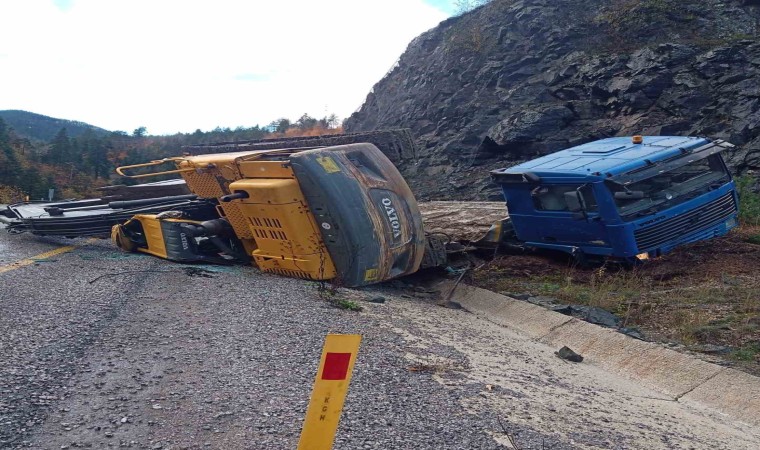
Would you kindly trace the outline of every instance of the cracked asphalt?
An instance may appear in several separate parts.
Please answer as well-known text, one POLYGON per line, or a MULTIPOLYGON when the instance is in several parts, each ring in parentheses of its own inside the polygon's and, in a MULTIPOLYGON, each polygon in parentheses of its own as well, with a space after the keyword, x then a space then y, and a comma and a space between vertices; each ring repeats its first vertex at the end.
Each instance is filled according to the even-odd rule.
POLYGON ((360 313, 335 308, 323 299, 314 283, 262 274, 250 267, 187 266, 118 251, 106 241, 40 239, 30 235, 11 236, 0 230, 0 266, 74 242, 77 249, 0 274, 0 448, 295 449, 326 333, 358 333, 363 339, 334 449, 487 449, 512 448, 527 449, 604 448, 758 448, 759 430, 680 404, 658 400, 656 394, 587 366, 568 364, 554 357, 551 350, 467 313, 436 307, 428 294, 383 285, 362 291, 342 290, 339 294, 364 306, 360 313), (380 305, 366 301, 379 295, 388 300, 380 305))

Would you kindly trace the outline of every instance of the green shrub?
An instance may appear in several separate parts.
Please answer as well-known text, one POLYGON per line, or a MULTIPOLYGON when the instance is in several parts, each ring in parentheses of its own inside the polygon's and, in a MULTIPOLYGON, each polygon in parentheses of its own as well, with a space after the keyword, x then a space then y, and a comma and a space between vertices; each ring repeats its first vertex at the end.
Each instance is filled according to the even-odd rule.
POLYGON ((332 306, 341 309, 358 312, 364 309, 356 302, 345 298, 341 295, 339 284, 335 282, 329 282, 321 281, 317 286, 318 295, 325 301, 332 306))
POLYGON ((760 193, 754 191, 753 189, 757 180, 748 175, 744 175, 735 179, 740 202, 739 207, 739 217, 743 224, 750 225, 760 225, 760 193))
POLYGON ((740 361, 749 362, 755 361, 760 353, 760 343, 755 342, 746 344, 740 348, 733 351, 730 355, 732 359, 740 361))

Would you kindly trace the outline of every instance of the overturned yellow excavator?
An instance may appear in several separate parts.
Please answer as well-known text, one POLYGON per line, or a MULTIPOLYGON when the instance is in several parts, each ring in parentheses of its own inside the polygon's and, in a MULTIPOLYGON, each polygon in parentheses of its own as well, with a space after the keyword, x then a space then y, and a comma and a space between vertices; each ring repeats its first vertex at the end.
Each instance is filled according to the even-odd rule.
POLYGON ((141 215, 112 229, 112 239, 122 249, 147 253, 175 261, 203 261, 220 262, 249 258, 261 271, 311 280, 337 280, 345 286, 361 286, 413 273, 422 265, 433 266, 445 262, 445 251, 426 239, 417 203, 407 183, 385 154, 370 142, 314 148, 278 148, 177 157, 117 168, 119 174, 133 179, 178 173, 185 181, 191 192, 199 197, 218 201, 218 219, 199 221, 170 214, 141 215), (145 173, 148 169, 165 164, 175 164, 173 170, 145 173))

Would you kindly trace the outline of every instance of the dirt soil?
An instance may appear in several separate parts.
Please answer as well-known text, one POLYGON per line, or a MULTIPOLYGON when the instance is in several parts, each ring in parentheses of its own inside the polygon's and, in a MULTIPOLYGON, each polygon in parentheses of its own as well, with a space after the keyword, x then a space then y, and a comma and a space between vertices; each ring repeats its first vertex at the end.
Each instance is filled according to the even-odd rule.
POLYGON ((760 246, 756 243, 760 228, 745 227, 725 237, 691 244, 633 269, 626 269, 610 265, 591 269, 576 268, 565 256, 550 254, 507 255, 498 257, 475 270, 469 281, 475 285, 506 294, 527 294, 555 298, 561 303, 597 306, 615 313, 621 320, 621 326, 638 328, 647 338, 710 355, 711 359, 760 375, 760 246))

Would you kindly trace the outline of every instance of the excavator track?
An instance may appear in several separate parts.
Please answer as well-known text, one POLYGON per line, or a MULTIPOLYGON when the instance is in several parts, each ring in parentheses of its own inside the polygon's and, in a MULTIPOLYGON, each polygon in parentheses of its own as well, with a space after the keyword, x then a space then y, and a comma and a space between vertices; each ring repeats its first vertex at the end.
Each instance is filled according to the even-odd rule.
POLYGON ((413 137, 409 129, 392 129, 388 130, 344 134, 298 137, 289 137, 269 139, 228 142, 185 146, 182 149, 185 154, 193 155, 276 149, 301 149, 362 143, 371 143, 377 147, 397 166, 400 162, 417 159, 417 148, 413 137))

